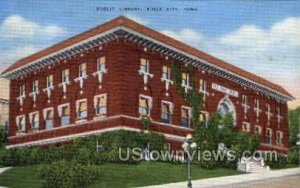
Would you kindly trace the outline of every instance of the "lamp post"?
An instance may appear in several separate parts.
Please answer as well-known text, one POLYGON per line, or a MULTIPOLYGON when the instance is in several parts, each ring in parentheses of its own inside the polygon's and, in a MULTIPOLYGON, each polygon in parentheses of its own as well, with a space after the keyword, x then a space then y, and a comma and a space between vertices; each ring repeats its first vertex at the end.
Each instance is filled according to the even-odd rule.
POLYGON ((187 183, 188 188, 192 188, 191 175, 191 166, 190 162, 191 164, 190 156, 191 156, 189 152, 190 152, 191 149, 195 149, 197 146, 198 145, 194 142, 191 134, 188 134, 186 137, 185 141, 182 146, 182 147, 187 154, 187 165, 188 181, 188 185, 187 183))

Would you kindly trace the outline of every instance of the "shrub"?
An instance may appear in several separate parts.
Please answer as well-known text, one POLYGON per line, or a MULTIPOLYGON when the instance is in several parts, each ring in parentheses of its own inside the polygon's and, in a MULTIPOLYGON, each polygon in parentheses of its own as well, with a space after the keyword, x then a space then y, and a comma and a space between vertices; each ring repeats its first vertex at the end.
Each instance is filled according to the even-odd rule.
MULTIPOLYGON (((26 147, 14 149, 10 149, 0 152, 0 165, 7 166, 15 166, 37 164, 45 163, 47 164, 56 161, 60 160, 64 160, 69 161, 74 160, 81 164, 100 164, 105 161, 110 162, 124 162, 119 159, 119 147, 128 148, 126 147, 132 148, 136 147, 143 148, 149 147, 150 151, 154 149, 159 150, 163 148, 163 136, 155 133, 146 133, 127 131, 116 131, 114 132, 107 132, 100 135, 96 135, 88 137, 80 138, 75 139, 73 143, 59 146, 57 145, 50 145, 47 149, 43 149, 36 147, 30 148, 26 147), (101 144, 104 148, 104 152, 98 153, 96 150, 96 146, 97 140, 100 146, 101 144)), ((126 163, 137 163, 134 161, 130 160, 126 163)), ((132 153, 129 154, 132 156, 132 153)))
POLYGON ((276 160, 276 155, 269 155, 269 156, 265 158, 265 162, 266 166, 270 166, 270 168, 279 169, 285 167, 287 163, 287 157, 281 155, 277 155, 277 159, 276 160))
POLYGON ((51 188, 58 188, 56 187, 65 188, 71 188, 84 187, 89 184, 96 178, 100 175, 100 171, 98 167, 96 166, 88 165, 84 165, 77 163, 73 161, 69 162, 63 160, 61 161, 53 162, 53 163, 46 165, 42 165, 39 169, 39 176, 45 181, 43 185, 44 187, 51 188))
POLYGON ((295 164, 299 165, 300 163, 300 152, 298 148, 297 147, 293 147, 293 149, 292 147, 288 155, 288 163, 291 164, 295 164))

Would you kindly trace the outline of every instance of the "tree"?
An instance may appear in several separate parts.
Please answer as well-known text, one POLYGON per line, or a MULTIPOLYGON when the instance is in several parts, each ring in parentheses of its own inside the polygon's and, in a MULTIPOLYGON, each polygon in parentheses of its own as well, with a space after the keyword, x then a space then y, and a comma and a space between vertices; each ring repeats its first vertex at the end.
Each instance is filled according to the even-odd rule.
POLYGON ((296 108, 298 109, 293 110, 289 110, 288 119, 289 117, 289 143, 291 147, 296 145, 296 143, 298 139, 297 135, 300 133, 300 107, 296 108))

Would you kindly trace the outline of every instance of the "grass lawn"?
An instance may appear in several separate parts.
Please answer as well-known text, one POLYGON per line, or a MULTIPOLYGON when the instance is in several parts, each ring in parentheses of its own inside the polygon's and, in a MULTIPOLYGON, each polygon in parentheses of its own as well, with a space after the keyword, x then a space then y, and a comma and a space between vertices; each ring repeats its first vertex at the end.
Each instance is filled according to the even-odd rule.
MULTIPOLYGON (((137 165, 115 164, 105 164, 98 166, 103 172, 101 176, 97 179, 89 186, 90 188, 103 187, 127 187, 142 186, 184 181, 186 180, 186 165, 184 164, 175 165, 173 164, 156 162, 144 162, 137 165)), ((9 170, 0 175, 0 186, 30 188, 41 187, 43 182, 37 175, 38 165, 34 166, 15 167, 9 170)), ((208 170, 200 168, 197 166, 192 166, 192 175, 193 179, 200 179, 205 178, 241 174, 237 171, 232 169, 226 169, 208 170)))

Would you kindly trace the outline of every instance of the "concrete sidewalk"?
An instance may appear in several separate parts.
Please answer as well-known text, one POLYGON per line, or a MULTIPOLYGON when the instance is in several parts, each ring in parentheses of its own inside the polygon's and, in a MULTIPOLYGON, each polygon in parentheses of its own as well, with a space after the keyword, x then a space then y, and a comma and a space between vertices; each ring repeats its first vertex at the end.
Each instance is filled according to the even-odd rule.
MULTIPOLYGON (((198 188, 217 187, 230 187, 238 185, 244 185, 248 183, 253 182, 268 180, 276 178, 279 178, 293 176, 299 176, 300 174, 300 168, 289 168, 291 169, 278 170, 249 174, 237 175, 221 177, 204 179, 200 180, 193 180, 192 183, 194 188, 198 188)), ((166 188, 164 187, 180 188, 187 187, 187 182, 177 182, 179 183, 174 183, 159 185, 151 186, 147 186, 147 188, 166 188)))

